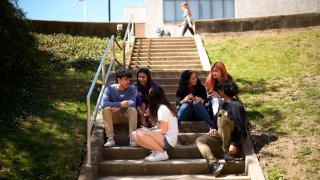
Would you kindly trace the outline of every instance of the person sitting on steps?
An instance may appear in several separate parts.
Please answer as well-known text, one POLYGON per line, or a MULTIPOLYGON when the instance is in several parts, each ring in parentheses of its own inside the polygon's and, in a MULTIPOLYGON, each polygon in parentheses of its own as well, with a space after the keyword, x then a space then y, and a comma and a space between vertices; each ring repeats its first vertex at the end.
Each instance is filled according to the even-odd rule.
POLYGON ((207 99, 207 95, 205 87, 201 84, 200 80, 197 78, 196 73, 190 70, 187 70, 183 71, 180 78, 179 85, 178 89, 176 93, 176 99, 177 97, 176 105, 179 109, 178 114, 178 124, 180 127, 181 121, 193 121, 201 119, 203 121, 205 121, 209 128, 213 128, 213 123, 206 109, 204 104, 206 103, 207 99))
POLYGON ((158 84, 151 78, 151 74, 149 69, 147 68, 140 68, 137 73, 137 80, 135 84, 136 90, 136 104, 138 112, 140 123, 143 126, 147 126, 147 120, 151 121, 151 126, 155 126, 156 122, 155 123, 155 119, 149 118, 149 111, 148 107, 149 101, 149 91, 152 86, 158 86, 158 84))
MULTIPOLYGON (((137 116, 136 103, 135 88, 132 86, 130 86, 130 78, 132 78, 131 73, 125 70, 120 70, 115 73, 116 78, 115 79, 116 83, 108 86, 106 88, 103 95, 101 104, 103 109, 102 113, 105 125, 106 135, 108 139, 104 146, 105 147, 111 147, 115 145, 113 124, 129 124, 129 135, 137 129, 137 116)), ((130 146, 136 146, 136 144, 130 140, 130 146)))
POLYGON ((176 108, 170 104, 166 97, 163 89, 159 86, 154 86, 150 88, 149 97, 149 106, 150 116, 156 118, 158 125, 149 129, 143 126, 132 133, 131 137, 134 142, 140 146, 150 150, 153 152, 149 156, 145 157, 145 161, 160 161, 169 159, 167 152, 167 150, 173 147, 177 144, 179 130, 178 132, 178 125, 176 115, 176 108))
POLYGON ((223 164, 218 163, 217 158, 224 157, 225 161, 230 161, 234 160, 233 156, 240 154, 240 145, 242 141, 246 134, 245 123, 245 110, 243 104, 234 98, 238 93, 238 88, 234 81, 230 80, 225 80, 218 83, 217 89, 220 95, 220 96, 224 98, 224 102, 218 113, 217 120, 213 122, 217 124, 218 129, 211 129, 208 135, 203 135, 197 138, 196 143, 199 150, 208 163, 209 167, 213 170, 213 174, 217 176, 222 172, 223 164))

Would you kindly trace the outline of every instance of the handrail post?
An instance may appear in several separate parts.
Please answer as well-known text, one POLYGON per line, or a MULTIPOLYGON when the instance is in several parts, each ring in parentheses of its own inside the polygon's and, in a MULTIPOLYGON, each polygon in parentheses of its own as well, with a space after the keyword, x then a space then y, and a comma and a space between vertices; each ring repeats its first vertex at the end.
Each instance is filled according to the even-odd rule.
POLYGON ((91 167, 91 129, 90 122, 91 118, 90 117, 90 96, 87 96, 87 166, 90 167, 91 167))
POLYGON ((126 61, 125 55, 126 57, 125 46, 125 40, 123 40, 122 47, 123 61, 123 67, 124 71, 126 68, 126 64, 125 59, 126 61))

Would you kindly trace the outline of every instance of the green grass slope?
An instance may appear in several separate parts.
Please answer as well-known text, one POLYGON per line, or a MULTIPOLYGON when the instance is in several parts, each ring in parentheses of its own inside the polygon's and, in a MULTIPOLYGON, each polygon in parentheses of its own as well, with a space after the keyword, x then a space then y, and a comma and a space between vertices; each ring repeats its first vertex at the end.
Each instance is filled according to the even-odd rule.
POLYGON ((320 130, 320 28, 315 28, 311 30, 299 32, 294 32, 265 37, 245 38, 241 38, 212 41, 205 41, 205 46, 211 62, 220 61, 224 62, 228 71, 235 79, 241 89, 240 97, 246 107, 248 120, 251 124, 252 137, 265 175, 268 179, 313 179, 320 178, 320 147, 319 149, 320 130))

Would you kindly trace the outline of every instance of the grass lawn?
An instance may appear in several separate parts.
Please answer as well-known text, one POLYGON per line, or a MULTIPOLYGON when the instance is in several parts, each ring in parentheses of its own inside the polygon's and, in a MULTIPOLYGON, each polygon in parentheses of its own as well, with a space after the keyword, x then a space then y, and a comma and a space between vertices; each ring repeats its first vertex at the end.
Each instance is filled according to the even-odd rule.
MULTIPOLYGON (((79 167, 81 164, 86 144, 86 113, 85 100, 95 72, 99 64, 108 40, 92 37, 75 37, 61 34, 53 35, 47 35, 35 34, 39 42, 39 50, 43 51, 43 56, 48 59, 48 72, 41 77, 31 79, 29 78, 14 80, 5 84, 5 91, 1 91, 1 97, 3 97, 1 102, 0 131, 0 179, 77 179, 79 167)), ((93 94, 92 103, 91 107, 93 108, 99 92, 95 90, 93 94)))
POLYGON ((239 85, 242 91, 240 97, 246 107, 248 120, 251 124, 252 137, 265 175, 268 179, 315 179, 320 178, 320 102, 320 28, 301 32, 294 32, 265 37, 229 39, 225 40, 209 41, 205 41, 205 46, 211 62, 220 61, 224 62, 228 71, 239 85))

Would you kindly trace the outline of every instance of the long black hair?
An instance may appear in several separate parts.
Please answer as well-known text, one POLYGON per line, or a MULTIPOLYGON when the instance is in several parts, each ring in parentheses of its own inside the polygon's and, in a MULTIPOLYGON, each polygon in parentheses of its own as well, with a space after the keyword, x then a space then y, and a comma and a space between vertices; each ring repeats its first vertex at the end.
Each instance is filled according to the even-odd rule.
MULTIPOLYGON (((191 76, 194 72, 191 70, 186 70, 184 71, 183 71, 180 78, 178 90, 177 89, 176 95, 179 97, 183 97, 189 94, 189 81, 191 76)), ((197 78, 197 83, 195 88, 201 85, 201 83, 200 79, 197 78)))
POLYGON ((147 89, 149 90, 151 88, 152 84, 152 80, 150 70, 147 68, 140 68, 137 73, 137 77, 135 78, 137 78, 136 85, 138 92, 141 92, 144 87, 143 86, 140 82, 139 79, 139 73, 143 73, 146 74, 147 78, 147 89))
POLYGON ((168 100, 167 100, 166 96, 162 87, 158 86, 152 86, 149 92, 149 108, 150 116, 157 118, 157 113, 160 106, 162 104, 168 107, 168 108, 173 115, 176 116, 177 112, 177 111, 176 107, 172 106, 168 100))

